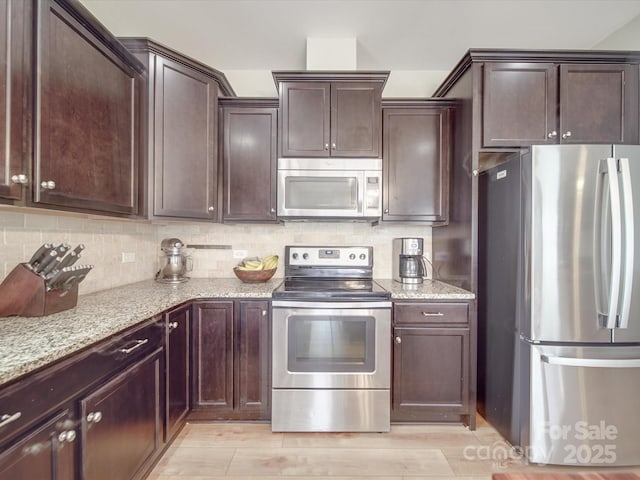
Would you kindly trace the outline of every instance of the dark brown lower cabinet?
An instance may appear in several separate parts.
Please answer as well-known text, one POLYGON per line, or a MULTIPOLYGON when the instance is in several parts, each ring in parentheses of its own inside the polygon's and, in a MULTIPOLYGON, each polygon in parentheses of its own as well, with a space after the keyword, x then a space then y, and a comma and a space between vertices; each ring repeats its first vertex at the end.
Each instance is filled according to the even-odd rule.
POLYGON ((241 301, 213 301, 194 304, 192 344, 192 410, 189 418, 203 420, 225 420, 230 419, 253 420, 266 420, 270 418, 270 339, 269 302, 260 300, 243 300, 241 301))
POLYGON ((161 445, 160 389, 161 349, 139 361, 80 401, 82 417, 81 432, 82 437, 81 460, 82 478, 94 480, 131 480, 142 478, 161 445))
POLYGON ((166 316, 165 360, 166 364, 165 413, 165 442, 169 441, 181 428, 189 410, 189 360, 190 344, 189 340, 190 330, 190 320, 191 306, 188 305, 170 312, 166 316))
POLYGON ((392 411, 391 421, 465 421, 473 424, 472 399, 470 393, 470 381, 471 377, 470 332, 467 316, 467 304, 458 304, 418 303, 414 304, 398 304, 394 306, 392 411))
POLYGON ((55 415, 36 427, 6 450, 0 454, 0 480, 74 480, 75 443, 76 437, 75 430, 67 430, 67 423, 70 411, 66 410, 55 415), (75 433, 69 434, 70 431, 75 433))

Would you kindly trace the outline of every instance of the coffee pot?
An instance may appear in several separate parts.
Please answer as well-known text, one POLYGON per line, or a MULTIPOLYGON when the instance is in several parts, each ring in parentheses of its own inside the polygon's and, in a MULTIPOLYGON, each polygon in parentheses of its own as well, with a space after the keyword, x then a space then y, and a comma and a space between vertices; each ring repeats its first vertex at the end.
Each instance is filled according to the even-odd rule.
POLYGON ((427 275, 426 260, 423 255, 423 238, 395 238, 393 241, 393 279, 398 282, 405 284, 420 284, 427 275))
POLYGON ((162 252, 159 257, 159 269, 156 275, 156 281, 163 283, 181 283, 190 279, 185 274, 193 269, 192 257, 184 252, 185 246, 181 240, 176 238, 163 239, 160 247, 162 252))

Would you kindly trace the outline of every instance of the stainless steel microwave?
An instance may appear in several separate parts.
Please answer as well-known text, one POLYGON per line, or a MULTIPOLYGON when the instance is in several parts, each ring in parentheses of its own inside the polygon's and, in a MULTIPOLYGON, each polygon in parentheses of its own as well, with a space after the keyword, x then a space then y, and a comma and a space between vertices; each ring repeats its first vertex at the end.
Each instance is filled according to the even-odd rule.
POLYGON ((381 217, 382 187, 382 159, 360 158, 278 158, 277 213, 280 220, 354 220, 377 221, 381 217))

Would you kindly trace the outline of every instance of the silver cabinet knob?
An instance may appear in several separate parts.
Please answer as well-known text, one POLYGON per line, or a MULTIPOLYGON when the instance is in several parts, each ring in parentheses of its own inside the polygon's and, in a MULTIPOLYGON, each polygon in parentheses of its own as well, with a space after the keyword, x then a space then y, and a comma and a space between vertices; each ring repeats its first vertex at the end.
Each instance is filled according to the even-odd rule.
POLYGON ((215 209, 214 206, 210 206, 209 208, 208 206, 208 212, 214 212, 215 209))
POLYGON ((472 175, 475 177, 479 176, 479 172, 480 173, 478 169, 474 169, 472 172, 472 175))
POLYGON ((100 422, 102 418, 102 413, 99 411, 95 411, 97 412, 92 412, 87 415, 86 420, 89 423, 98 423, 100 422))
POLYGON ((400 344, 401 344, 402 340, 400 336, 396 336, 395 339, 395 343, 400 344))
POLYGON ((571 137, 572 135, 571 131, 568 131, 562 135, 562 138, 566 138, 564 139, 571 137))
POLYGON ((390 213, 389 212, 389 209, 385 209, 384 212, 386 214, 390 213))
POLYGON ((56 184, 55 181, 51 180, 47 181, 45 181, 41 182, 41 188, 47 190, 53 190, 56 188, 56 184))
POLYGON ((332 149, 335 150, 336 148, 336 143, 332 143, 332 149))
POLYGON ((265 315, 266 317, 268 313, 267 310, 262 310, 262 314, 263 318, 265 315))
POLYGON ((555 131, 553 131, 547 134, 548 138, 553 138, 557 136, 557 131, 553 130, 555 131))
POLYGON ((170 322, 168 325, 168 326, 170 330, 175 329, 177 329, 179 325, 178 322, 170 322))
POLYGON ((275 213, 277 211, 273 208, 271 208, 270 211, 271 213, 275 213))
POLYGON ((328 150, 329 149, 329 145, 327 142, 324 147, 325 150, 328 150))
POLYGON ((28 182, 28 177, 24 174, 20 174, 16 175, 13 175, 11 178, 12 183, 26 185, 28 182))
POLYGON ((67 430, 69 431, 64 431, 59 434, 58 437, 58 441, 61 443, 67 442, 68 443, 72 443, 76 438, 76 434, 75 430, 67 430))

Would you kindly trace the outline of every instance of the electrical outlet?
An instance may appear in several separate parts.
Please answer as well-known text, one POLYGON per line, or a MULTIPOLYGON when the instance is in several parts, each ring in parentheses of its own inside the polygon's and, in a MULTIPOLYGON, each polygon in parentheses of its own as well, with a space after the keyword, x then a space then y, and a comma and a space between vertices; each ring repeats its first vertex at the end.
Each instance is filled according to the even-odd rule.
POLYGON ((242 259, 246 258, 248 254, 247 251, 248 250, 233 250, 233 258, 236 259, 242 259))
POLYGON ((122 252, 121 257, 121 263, 131 263, 135 262, 135 253, 133 252, 122 252))

